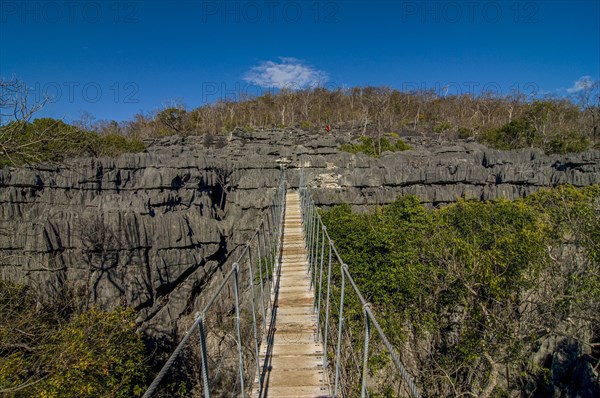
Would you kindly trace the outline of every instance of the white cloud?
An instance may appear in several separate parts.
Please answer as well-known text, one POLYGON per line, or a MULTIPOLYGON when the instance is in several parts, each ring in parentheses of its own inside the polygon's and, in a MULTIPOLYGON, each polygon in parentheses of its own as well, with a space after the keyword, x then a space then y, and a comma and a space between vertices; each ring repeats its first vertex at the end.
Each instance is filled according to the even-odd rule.
POLYGON ((310 87, 315 87, 323 84, 328 80, 328 76, 326 72, 318 70, 299 59, 288 57, 279 57, 279 62, 267 61, 262 62, 258 65, 251 68, 244 76, 244 80, 250 83, 263 87, 268 87, 298 89, 310 87))
POLYGON ((595 83, 594 82, 591 77, 591 76, 588 75, 580 77, 577 81, 575 81, 572 87, 567 89, 566 91, 571 94, 579 92, 583 90, 591 87, 595 83))

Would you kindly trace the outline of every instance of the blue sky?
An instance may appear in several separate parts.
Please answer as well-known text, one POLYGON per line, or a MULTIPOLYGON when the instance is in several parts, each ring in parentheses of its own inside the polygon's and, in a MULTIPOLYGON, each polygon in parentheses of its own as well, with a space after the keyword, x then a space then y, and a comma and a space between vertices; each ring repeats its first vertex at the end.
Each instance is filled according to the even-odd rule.
POLYGON ((529 96, 573 94, 587 82, 600 80, 600 2, 591 0, 576 1, 380 1, 352 0, 330 1, 297 0, 243 1, 198 0, 176 1, 141 0, 137 1, 21 1, 1 0, 0 5, 0 75, 6 79, 16 76, 30 85, 33 98, 47 95, 53 98, 39 114, 74 121, 87 111, 99 119, 125 120, 140 112, 146 113, 179 103, 191 108, 220 99, 237 99, 244 94, 253 95, 282 87, 384 85, 404 90, 431 88, 450 94, 480 92, 484 89, 504 95, 517 91, 529 96))

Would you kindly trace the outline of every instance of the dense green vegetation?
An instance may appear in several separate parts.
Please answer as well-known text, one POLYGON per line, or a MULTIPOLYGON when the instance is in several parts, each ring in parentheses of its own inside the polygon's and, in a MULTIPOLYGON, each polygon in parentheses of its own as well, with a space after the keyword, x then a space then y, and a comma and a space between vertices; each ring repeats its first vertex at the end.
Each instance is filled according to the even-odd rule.
MULTIPOLYGON (((528 396, 535 393, 542 397, 550 381, 550 370, 531 361, 531 355, 550 339, 566 339, 582 346, 588 360, 596 367, 600 356, 600 185, 581 189, 566 186, 555 189, 545 189, 523 200, 483 202, 463 200, 443 208, 428 211, 415 196, 399 198, 393 203, 366 213, 354 213, 348 205, 337 206, 321 214, 330 234, 360 288, 374 307, 382 326, 397 347, 411 347, 412 363, 418 370, 417 379, 426 396, 508 396, 516 390, 528 396), (573 253, 559 254, 565 244, 581 253, 579 258, 573 253)), ((362 308, 350 297, 346 317, 348 324, 358 331, 362 329, 362 308)), ((385 383, 371 393, 392 394, 385 383)))
POLYGON ((408 150, 412 148, 398 137, 394 143, 389 141, 386 137, 383 137, 379 140, 375 140, 370 137, 364 136, 359 138, 359 143, 355 144, 342 144, 339 150, 351 153, 364 153, 373 157, 379 157, 383 152, 388 151, 392 152, 408 150))
POLYGON ((86 131, 51 118, 40 118, 30 123, 14 122, 0 128, 0 166, 11 165, 19 166, 23 164, 45 162, 57 162, 74 156, 116 156, 128 152, 139 152, 145 150, 144 144, 138 139, 131 139, 116 133, 98 134, 94 132, 86 131))
POLYGON ((132 397, 141 396, 149 380, 149 372, 144 344, 141 335, 136 332, 135 313, 132 309, 120 308, 107 312, 94 308, 81 312, 69 307, 73 300, 64 301, 60 300, 43 305, 31 288, 0 280, 0 395, 9 397, 54 397, 58 398, 107 397, 132 397))
MULTIPOLYGON (((550 153, 557 153, 580 152, 590 147, 591 143, 590 137, 586 136, 583 132, 575 130, 573 126, 555 119, 562 112, 558 111, 559 104, 551 101, 535 101, 527 106, 521 115, 505 124, 486 130, 482 136, 482 141, 493 147, 506 150, 511 149, 529 147, 541 148, 550 153), (548 131, 551 125, 556 125, 556 132, 548 131)), ((570 109, 560 116, 573 119, 577 117, 576 109, 570 109)))

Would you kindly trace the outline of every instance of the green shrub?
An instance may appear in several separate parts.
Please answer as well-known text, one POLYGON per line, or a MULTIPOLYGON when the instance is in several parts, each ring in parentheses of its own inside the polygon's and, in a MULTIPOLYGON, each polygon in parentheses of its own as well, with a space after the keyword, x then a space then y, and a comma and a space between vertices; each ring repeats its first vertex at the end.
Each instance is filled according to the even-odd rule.
MULTIPOLYGON (((404 142, 403 140, 399 139, 391 146, 391 149, 385 149, 393 152, 398 151, 403 151, 412 149, 412 147, 404 142)), ((383 151, 383 147, 382 145, 382 149, 383 151)))
POLYGON ((583 134, 575 132, 567 132, 554 136, 546 146, 546 152, 549 153, 562 154, 586 151, 591 145, 591 141, 583 134))
POLYGON ((0 128, 0 143, 2 150, 0 154, 0 166, 11 165, 18 166, 31 163, 52 162, 59 162, 71 157, 84 156, 116 156, 129 152, 140 152, 145 150, 145 146, 140 140, 127 138, 118 134, 110 134, 103 136, 76 128, 61 121, 49 118, 36 119, 31 123, 12 123, 0 128))
POLYGON ((497 149, 506 150, 529 147, 533 147, 535 144, 539 144, 539 140, 528 121, 524 118, 517 118, 501 127, 492 129, 484 132, 483 139, 485 143, 497 149))
POLYGON ((434 133, 441 134, 442 134, 446 131, 451 129, 453 125, 448 122, 443 122, 435 125, 433 129, 434 133))
POLYGON ((115 157, 125 153, 133 153, 142 152, 146 149, 144 143, 138 139, 129 139, 123 135, 115 134, 108 134, 97 138, 98 155, 101 156, 115 157))
POLYGON ((468 128, 464 127, 460 127, 458 130, 458 134, 459 138, 464 139, 469 138, 474 136, 474 134, 472 130, 468 128))
POLYGON ((339 150, 355 154, 359 153, 363 153, 369 156, 375 157, 379 157, 384 151, 388 151, 392 152, 409 150, 411 147, 399 138, 393 143, 383 136, 379 142, 367 136, 361 136, 358 144, 342 144, 339 150))
POLYGON ((302 123, 301 121, 300 128, 303 130, 310 130, 312 127, 312 123, 309 121, 303 121, 302 123))
POLYGON ((531 147, 541 148, 547 153, 564 154, 570 152, 581 152, 591 147, 591 141, 584 133, 566 129, 561 126, 564 121, 556 120, 557 105, 553 102, 543 101, 535 101, 527 106, 525 112, 519 117, 502 126, 487 130, 481 138, 484 143, 498 149, 506 150, 531 147))
POLYGON ((0 280, 0 378, 0 391, 14 397, 54 397, 59 398, 102 397, 132 397, 141 396, 149 380, 149 370, 146 364, 146 354, 142 336, 136 331, 135 312, 128 308, 119 308, 108 312, 95 308, 76 314, 71 314, 66 304, 60 300, 51 304, 39 305, 35 291, 30 288, 0 280))
POLYGON ((374 156, 376 155, 372 140, 368 137, 364 136, 359 138, 359 143, 355 144, 342 144, 339 150, 355 154, 360 153, 364 153, 370 156, 374 156))
POLYGON ((101 396, 124 397, 141 396, 145 390, 148 372, 145 362, 145 349, 140 335, 136 333, 135 312, 131 309, 121 308, 108 312, 94 308, 74 317, 70 322, 62 327, 52 337, 44 352, 45 362, 54 364, 47 379, 43 381, 37 389, 40 397, 97 397, 101 396))

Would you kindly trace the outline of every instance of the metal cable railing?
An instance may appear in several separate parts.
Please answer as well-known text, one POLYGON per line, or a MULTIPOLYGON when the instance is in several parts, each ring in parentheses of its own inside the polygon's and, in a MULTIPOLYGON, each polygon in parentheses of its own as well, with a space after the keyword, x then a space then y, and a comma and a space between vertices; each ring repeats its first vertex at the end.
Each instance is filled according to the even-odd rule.
MULTIPOLYGON (((283 168, 273 202, 264 212, 260 223, 254 234, 247 243, 238 259, 227 273, 213 295, 209 298, 202 311, 197 313, 194 321, 146 391, 142 398, 147 398, 160 396, 159 386, 164 383, 175 362, 181 357, 186 350, 191 350, 193 355, 200 358, 200 386, 196 386, 206 398, 212 395, 248 396, 255 374, 261 375, 259 355, 263 341, 268 338, 269 312, 272 310, 275 268, 278 263, 285 206, 286 182, 285 172, 283 168), (232 350, 236 350, 235 359, 225 356, 232 350), (227 347, 226 339, 230 341, 227 347)), ((262 381, 259 376, 259 391, 262 391, 262 381)))
MULTIPOLYGON (((317 338, 321 340, 324 348, 323 369, 329 376, 330 394, 335 397, 342 396, 354 396, 358 387, 362 398, 368 396, 370 350, 373 346, 373 339, 378 338, 383 350, 387 351, 400 377, 401 388, 415 398, 420 398, 420 394, 411 376, 404 366, 397 352, 383 331, 370 306, 363 296, 351 275, 348 266, 341 258, 323 223, 307 187, 303 169, 300 175, 299 189, 308 256, 309 270, 315 294, 315 308, 318 323, 317 338), (355 306, 361 308, 364 331, 362 339, 354 337, 346 322, 344 310, 349 311, 351 299, 355 306), (336 261, 339 266, 339 272, 331 267, 336 261), (349 292, 353 292, 355 297, 349 297, 349 292), (373 326, 377 333, 372 335, 373 326), (330 330, 337 326, 337 332, 330 330), (352 289, 347 289, 347 282, 352 289), (358 362, 361 355, 362 363, 358 362), (356 352, 362 349, 362 353, 356 352), (333 390, 331 385, 333 380, 333 390)), ((349 314, 355 318, 357 314, 349 314)))

